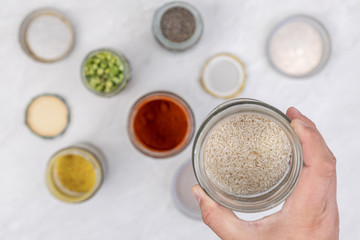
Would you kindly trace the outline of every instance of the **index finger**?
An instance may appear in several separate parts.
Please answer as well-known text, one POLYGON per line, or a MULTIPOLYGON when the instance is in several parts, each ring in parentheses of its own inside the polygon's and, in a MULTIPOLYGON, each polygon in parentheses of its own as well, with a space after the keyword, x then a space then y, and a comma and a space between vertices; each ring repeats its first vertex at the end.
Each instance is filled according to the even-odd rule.
POLYGON ((295 198, 298 204, 300 202, 306 203, 311 202, 316 203, 320 203, 328 198, 330 184, 336 176, 336 159, 326 144, 320 133, 311 121, 294 108, 290 108, 287 113, 292 120, 291 124, 300 139, 303 151, 304 165, 299 181, 293 193, 287 201, 292 202, 295 198))
POLYGON ((332 153, 326 144, 325 141, 313 122, 294 107, 288 108, 287 114, 292 121, 291 124, 298 136, 300 140, 303 149, 303 153, 304 161, 305 166, 312 166, 317 169, 320 174, 328 167, 333 168, 336 160, 332 153))

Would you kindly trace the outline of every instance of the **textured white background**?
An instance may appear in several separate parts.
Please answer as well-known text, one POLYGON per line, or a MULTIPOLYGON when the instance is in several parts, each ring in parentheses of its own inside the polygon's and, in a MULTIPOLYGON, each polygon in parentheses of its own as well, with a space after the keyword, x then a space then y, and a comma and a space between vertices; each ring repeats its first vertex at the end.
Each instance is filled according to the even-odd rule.
MULTIPOLYGON (((131 0, 64 0, 60 1, 50 0, 0 0, 0 217, 0 239, 153 239, 218 239, 202 222, 189 219, 177 211, 170 194, 171 181, 177 168, 190 158, 191 146, 174 158, 162 160, 154 160, 144 156, 134 149, 128 139, 126 129, 127 114, 134 101, 143 94, 155 90, 170 90, 184 97, 193 108, 198 126, 209 111, 222 101, 206 94, 199 85, 200 68, 207 58, 219 52, 231 52, 239 56, 246 64, 248 73, 248 82, 240 97, 249 97, 262 100, 275 106, 284 111, 290 106, 296 106, 316 122, 338 160, 338 198, 340 211, 341 239, 358 239, 360 235, 359 221, 360 211, 359 175, 360 169, 360 151, 359 144, 360 124, 360 27, 360 1, 356 0, 247 0, 191 1, 201 13, 205 26, 201 41, 192 49, 183 53, 172 53, 165 50, 156 43, 151 33, 151 22, 154 11, 166 1, 131 0), (265 42, 271 28, 284 17, 300 13, 308 14, 317 18, 327 27, 332 40, 332 56, 325 69, 315 76, 303 80, 286 78, 271 69, 265 57, 265 42), (106 154, 109 169, 106 180, 96 196, 87 202, 75 205, 62 203, 53 198, 46 189, 44 178, 46 164, 50 156, 58 149, 80 141, 87 141, 98 146, 106 154), (70 56, 61 62, 50 64, 37 63, 24 54, 18 42, 18 28, 23 18, 33 9, 46 6, 55 7, 63 11, 73 22, 76 32, 76 45, 70 56), (85 89, 80 80, 80 63, 89 51, 104 46, 119 49, 129 58, 135 73, 133 80, 123 92, 110 99, 97 97, 85 89), (24 112, 26 105, 33 96, 46 92, 61 94, 71 106, 72 120, 68 131, 60 138, 53 140, 43 140, 31 134, 24 124, 24 112)), ((258 215, 242 215, 247 219, 255 219, 258 215)))

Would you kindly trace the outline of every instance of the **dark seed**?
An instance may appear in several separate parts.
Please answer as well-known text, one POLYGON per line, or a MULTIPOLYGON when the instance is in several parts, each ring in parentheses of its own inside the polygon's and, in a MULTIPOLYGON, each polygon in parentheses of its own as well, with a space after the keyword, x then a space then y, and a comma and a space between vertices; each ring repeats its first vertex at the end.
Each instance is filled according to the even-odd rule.
POLYGON ((192 13, 186 9, 182 7, 175 7, 166 11, 163 15, 161 19, 161 29, 162 33, 168 40, 176 43, 183 42, 191 38, 195 31, 196 26, 195 19, 192 13))

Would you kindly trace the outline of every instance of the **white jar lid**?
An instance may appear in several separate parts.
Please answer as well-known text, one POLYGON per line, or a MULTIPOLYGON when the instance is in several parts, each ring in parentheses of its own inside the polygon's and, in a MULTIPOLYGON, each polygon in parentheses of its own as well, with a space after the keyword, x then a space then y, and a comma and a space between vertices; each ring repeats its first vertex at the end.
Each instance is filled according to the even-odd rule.
POLYGON ((172 186, 172 194, 175 204, 182 213, 189 217, 194 219, 201 220, 201 212, 198 204, 196 200, 193 195, 191 190, 194 185, 198 184, 197 180, 196 180, 191 161, 187 161, 178 169, 175 175, 172 186))
POLYGON ((228 99, 237 96, 241 92, 245 85, 246 79, 246 71, 245 66, 240 59, 231 54, 225 53, 220 53, 208 59, 204 65, 202 71, 201 78, 201 82, 203 87, 207 92, 215 97, 228 99))

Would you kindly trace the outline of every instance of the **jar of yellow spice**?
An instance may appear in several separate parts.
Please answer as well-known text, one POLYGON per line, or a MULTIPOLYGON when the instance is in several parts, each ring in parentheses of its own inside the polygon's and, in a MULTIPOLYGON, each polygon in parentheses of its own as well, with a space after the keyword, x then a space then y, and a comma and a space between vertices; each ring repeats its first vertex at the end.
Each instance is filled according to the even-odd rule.
POLYGON ((50 159, 47 167, 46 178, 47 187, 54 197, 65 202, 69 202, 73 203, 85 201, 94 195, 99 188, 103 180, 103 166, 102 161, 104 160, 99 150, 94 147, 89 145, 79 144, 62 149, 53 155, 50 159))

